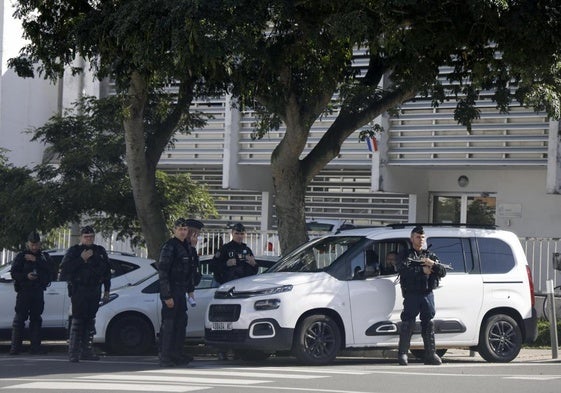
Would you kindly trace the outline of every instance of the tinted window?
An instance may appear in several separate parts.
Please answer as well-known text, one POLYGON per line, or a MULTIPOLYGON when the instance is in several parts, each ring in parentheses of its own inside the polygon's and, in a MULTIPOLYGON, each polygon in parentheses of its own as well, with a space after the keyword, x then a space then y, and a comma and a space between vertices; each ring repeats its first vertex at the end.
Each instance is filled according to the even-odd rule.
POLYGON ((451 272, 470 272, 474 270, 474 265, 471 244, 469 239, 452 237, 448 238, 432 237, 426 240, 429 246, 429 250, 437 255, 441 263, 451 265, 453 269, 451 272))
POLYGON ((501 240, 497 239, 483 238, 477 239, 481 263, 481 270, 483 274, 488 274, 505 273, 513 269, 515 265, 514 257, 511 248, 501 240))
POLYGON ((114 278, 130 272, 139 268, 139 266, 135 264, 131 263, 110 258, 109 259, 111 267, 111 277, 114 278))
MULTIPOLYGON (((111 267, 111 278, 114 278, 130 272, 139 268, 139 266, 133 263, 123 261, 115 259, 113 259, 110 255, 109 260, 111 267)), ((55 266, 53 271, 54 273, 53 277, 53 281, 58 281, 58 274, 63 257, 63 255, 51 255, 51 259, 53 260, 55 266)))

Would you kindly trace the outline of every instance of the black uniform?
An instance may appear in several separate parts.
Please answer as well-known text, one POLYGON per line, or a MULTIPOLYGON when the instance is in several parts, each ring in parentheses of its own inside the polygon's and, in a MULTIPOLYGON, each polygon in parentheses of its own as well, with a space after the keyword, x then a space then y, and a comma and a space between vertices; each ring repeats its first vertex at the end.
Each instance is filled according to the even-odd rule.
POLYGON ((421 326, 421 331, 425 346, 425 360, 430 356, 434 356, 435 347, 434 332, 434 328, 432 320, 435 314, 435 307, 433 289, 437 288, 439 284, 439 280, 446 275, 446 269, 440 264, 437 256, 433 253, 431 253, 426 250, 418 251, 411 249, 402 257, 401 262, 397 266, 403 298, 403 310, 401 314, 401 320, 399 350, 399 354, 406 354, 409 348, 411 336, 415 325, 415 317, 420 314, 421 326), (431 274, 427 275, 423 273, 423 267, 418 263, 412 263, 409 259, 418 260, 421 258, 429 258, 436 262, 432 268, 431 274))
POLYGON ((111 269, 109 260, 105 249, 98 245, 87 246, 79 244, 73 246, 68 249, 62 261, 60 275, 61 279, 68 282, 68 288, 71 299, 72 317, 72 323, 70 331, 69 354, 71 362, 79 359, 96 360, 99 358, 92 352, 92 340, 95 333, 95 318, 101 298, 101 289, 102 283, 106 292, 110 290, 111 269), (86 249, 93 249, 93 254, 86 263, 80 255, 86 249))
POLYGON ((250 265, 247 261, 247 256, 253 256, 252 250, 244 243, 238 243, 233 240, 222 246, 218 252, 214 256, 211 264, 214 275, 214 279, 221 284, 236 279, 257 274, 259 267, 250 265), (236 259, 236 266, 227 266, 226 261, 233 258, 236 259))
POLYGON ((186 241, 181 241, 176 236, 165 242, 160 253, 158 269, 159 273, 160 293, 162 304, 161 316, 162 322, 160 332, 160 363, 163 365, 183 363, 190 361, 190 357, 183 355, 183 349, 188 319, 187 312, 186 293, 194 291, 195 286, 200 282, 201 276, 198 270, 199 264, 199 259, 195 248, 186 241), (165 304, 165 300, 171 298, 174 302, 174 307, 170 308, 165 304))
POLYGON ((14 281, 16 294, 15 315, 13 321, 12 339, 10 353, 15 354, 19 353, 21 349, 24 325, 28 317, 30 321, 29 325, 31 349, 31 353, 40 353, 41 337, 42 313, 44 309, 44 291, 50 284, 52 276, 52 272, 53 262, 48 254, 40 251, 35 254, 28 250, 17 254, 12 264, 11 271, 11 275, 14 281), (32 254, 37 259, 34 261, 29 261, 25 259, 26 254, 32 254), (33 280, 29 279, 29 273, 33 272, 37 275, 37 279, 33 280))

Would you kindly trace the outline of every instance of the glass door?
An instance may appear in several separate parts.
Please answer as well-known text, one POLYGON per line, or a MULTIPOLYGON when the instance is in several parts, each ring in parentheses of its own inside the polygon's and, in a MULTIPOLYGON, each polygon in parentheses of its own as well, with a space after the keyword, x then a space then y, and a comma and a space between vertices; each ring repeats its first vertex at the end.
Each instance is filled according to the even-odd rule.
POLYGON ((460 223, 478 225, 495 225, 496 209, 496 197, 486 194, 479 195, 459 194, 438 194, 436 193, 431 195, 432 223, 460 223))

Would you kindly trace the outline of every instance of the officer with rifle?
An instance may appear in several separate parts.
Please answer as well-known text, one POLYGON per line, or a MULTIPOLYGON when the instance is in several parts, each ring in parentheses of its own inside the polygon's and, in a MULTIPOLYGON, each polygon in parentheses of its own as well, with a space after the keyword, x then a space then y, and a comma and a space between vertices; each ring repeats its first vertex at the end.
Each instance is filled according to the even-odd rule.
POLYGON ((416 225, 411 232, 411 247, 402 258, 397 267, 403 298, 403 310, 401 314, 401 325, 399 331, 398 363, 405 366, 409 363, 407 355, 410 345, 411 338, 415 325, 415 319, 420 313, 421 330, 424 346, 425 356, 424 363, 430 365, 441 365, 441 360, 436 353, 434 325, 432 321, 435 315, 435 307, 433 289, 438 287, 440 279, 446 275, 446 267, 440 263, 437 256, 422 247, 425 240, 424 228, 416 225))

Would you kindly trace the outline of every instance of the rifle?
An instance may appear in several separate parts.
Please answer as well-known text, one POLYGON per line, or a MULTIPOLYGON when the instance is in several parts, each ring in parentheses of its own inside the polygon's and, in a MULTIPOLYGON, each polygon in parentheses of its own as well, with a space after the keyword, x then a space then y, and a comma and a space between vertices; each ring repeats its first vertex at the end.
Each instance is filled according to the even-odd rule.
MULTIPOLYGON (((407 259, 407 265, 411 264, 417 266, 424 266, 422 261, 420 259, 408 258, 407 259)), ((447 270, 454 270, 452 266, 449 264, 448 264, 437 262, 447 270)))

